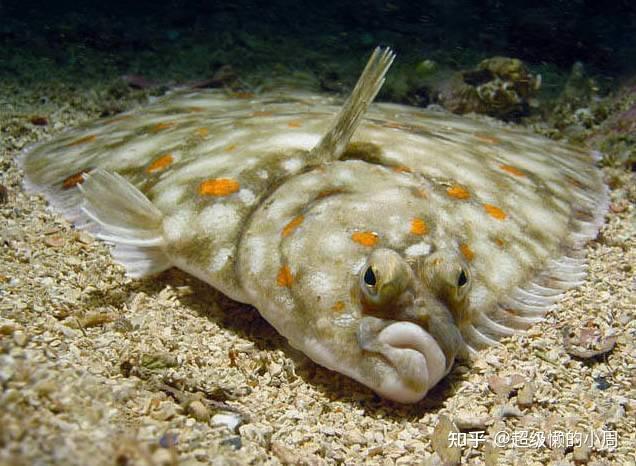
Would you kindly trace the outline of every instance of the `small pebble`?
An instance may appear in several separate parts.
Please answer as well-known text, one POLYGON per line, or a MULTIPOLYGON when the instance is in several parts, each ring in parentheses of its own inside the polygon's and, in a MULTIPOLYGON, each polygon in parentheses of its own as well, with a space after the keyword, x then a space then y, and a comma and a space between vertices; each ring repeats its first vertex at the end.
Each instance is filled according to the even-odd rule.
POLYGON ((294 451, 279 441, 272 441, 271 446, 271 450, 274 455, 278 458, 281 463, 285 465, 292 464, 298 464, 300 459, 294 452, 294 451))
POLYGON ((590 448, 586 445, 582 445, 574 447, 573 454, 573 458, 574 462, 578 464, 587 463, 590 457, 590 448))
POLYGON ((188 407, 188 411, 191 416, 198 421, 207 423, 210 418, 210 412, 206 405, 199 400, 195 400, 190 403, 188 407))
POLYGON ((525 408, 529 407, 533 405, 534 399, 535 388, 533 382, 526 382, 519 391, 517 397, 517 403, 521 408, 525 408))
POLYGON ((58 235, 51 235, 53 236, 48 236, 44 239, 44 243, 48 246, 55 248, 56 248, 60 247, 64 245, 64 239, 62 236, 58 235))
POLYGON ((4 204, 8 202, 8 190, 4 185, 0 184, 0 205, 4 204))
POLYGON ((152 464, 159 466, 170 466, 176 464, 174 456, 175 455, 171 450, 160 448, 155 451, 152 456, 152 464))
POLYGON ((167 432, 160 438, 159 443, 159 445, 163 448, 168 448, 176 446, 178 442, 178 436, 176 433, 172 432, 167 432))
POLYGON ((239 414, 233 413, 220 413, 213 415, 211 420, 213 425, 220 426, 225 426, 233 432, 243 423, 243 419, 239 414))
POLYGON ((512 390, 512 386, 509 380, 506 378, 495 375, 488 377, 488 385, 492 392, 499 396, 506 397, 510 394, 512 390))
POLYGON ((487 415, 481 415, 461 414, 454 417, 454 422, 458 429, 462 431, 473 430, 485 430, 488 425, 492 423, 492 418, 487 415))
POLYGON ((44 126, 48 125, 48 120, 45 116, 35 115, 30 118, 30 122, 34 125, 39 126, 44 126))
POLYGON ((13 334, 13 338, 16 345, 17 345, 21 347, 27 346, 26 345, 28 341, 28 337, 24 331, 20 330, 16 330, 13 334))
POLYGON ((495 408, 495 414, 497 417, 504 418, 516 417, 518 418, 523 416, 523 413, 516 407, 508 405, 503 405, 495 408))
POLYGON ((453 465, 459 464, 461 459, 461 448, 457 445, 450 442, 448 437, 453 433, 460 433, 458 428, 446 415, 441 415, 437 424, 434 429, 431 441, 432 446, 434 450, 440 457, 443 460, 444 464, 453 465))
POLYGON ((240 436, 234 436, 226 439, 220 442, 222 446, 223 445, 229 446, 235 450, 239 450, 242 446, 242 440, 240 436))
POLYGON ((598 376, 594 378, 595 383, 597 388, 602 391, 606 390, 611 386, 610 384, 604 376, 598 376))
MULTIPOLYGON (((268 447, 271 442, 271 438, 274 430, 272 426, 258 423, 251 423, 239 426, 239 432, 242 438, 257 444, 263 447, 268 447)), ((211 419, 214 424, 214 418, 220 415, 216 415, 211 419)))
POLYGON ((94 242, 94 237, 89 233, 85 231, 79 231, 76 236, 76 238, 80 243, 85 244, 90 244, 94 242))

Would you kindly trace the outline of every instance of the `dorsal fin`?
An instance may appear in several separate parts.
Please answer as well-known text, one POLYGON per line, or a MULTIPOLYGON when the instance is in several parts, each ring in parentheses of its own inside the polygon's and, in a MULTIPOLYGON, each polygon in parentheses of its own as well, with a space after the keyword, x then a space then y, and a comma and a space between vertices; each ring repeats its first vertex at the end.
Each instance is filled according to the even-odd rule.
POLYGON ((339 159, 342 155, 352 136, 359 125, 364 114, 378 93, 385 81, 385 76, 395 57, 394 52, 389 48, 377 47, 368 61, 352 92, 338 114, 332 127, 322 138, 318 144, 311 150, 309 158, 315 163, 319 163, 339 159))

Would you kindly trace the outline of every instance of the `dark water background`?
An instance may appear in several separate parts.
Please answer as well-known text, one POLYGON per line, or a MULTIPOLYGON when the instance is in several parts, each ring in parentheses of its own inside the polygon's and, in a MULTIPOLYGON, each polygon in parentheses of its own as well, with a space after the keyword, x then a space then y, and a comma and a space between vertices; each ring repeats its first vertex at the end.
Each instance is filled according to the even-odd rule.
MULTIPOLYGON (((216 2, 199 0, 86 2, 66 0, 36 1, 0 1, 0 74, 22 74, 29 79, 28 67, 21 66, 20 59, 26 62, 42 60, 61 69, 83 69, 88 74, 143 72, 149 75, 202 76, 222 64, 231 64, 240 67, 256 66, 276 62, 311 68, 321 66, 320 59, 343 60, 365 54, 376 44, 392 45, 400 55, 429 57, 454 62, 458 67, 471 65, 485 56, 504 55, 519 58, 531 66, 547 64, 568 71, 574 62, 581 61, 591 72, 611 76, 627 75, 636 69, 636 2, 631 0, 509 1, 428 0, 424 1, 374 0, 353 2, 339 1, 302 2, 293 0, 216 2), (304 49, 323 55, 303 54, 304 49)), ((41 71, 35 66, 31 73, 41 71)))

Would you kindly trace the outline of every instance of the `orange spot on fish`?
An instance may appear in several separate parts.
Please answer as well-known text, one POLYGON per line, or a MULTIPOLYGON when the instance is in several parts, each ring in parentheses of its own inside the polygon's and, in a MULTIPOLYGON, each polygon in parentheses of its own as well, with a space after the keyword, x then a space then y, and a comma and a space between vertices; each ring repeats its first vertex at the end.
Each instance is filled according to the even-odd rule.
POLYGON ((411 220, 411 223, 410 232, 415 235, 422 235, 426 234, 428 230, 426 224, 423 219, 419 218, 416 217, 411 220))
POLYGON ((498 247, 503 248, 505 246, 505 242, 501 239, 499 238, 495 238, 495 240, 494 240, 498 247))
POLYGON ((453 186, 447 188, 447 193, 450 197, 461 200, 465 200, 470 198, 470 194, 467 190, 462 187, 457 185, 453 185, 453 186))
POLYGON ((397 166, 395 166, 391 169, 395 172, 400 173, 411 173, 412 171, 409 167, 401 165, 397 166))
POLYGON ((502 220, 506 219, 507 215, 504 211, 497 207, 493 205, 489 204, 484 204, 484 208, 487 213, 492 217, 498 220, 502 220))
POLYGON ((282 287, 290 287, 293 282, 293 277, 289 268, 286 264, 279 270, 277 277, 277 284, 282 287))
POLYGON ((231 144, 227 146, 224 149, 225 152, 232 152, 236 150, 237 146, 236 144, 231 144))
POLYGON ((84 137, 83 137, 68 144, 67 147, 70 147, 85 144, 93 141, 96 139, 96 135, 88 135, 84 137))
POLYGON ((330 308, 334 311, 339 312, 343 311, 345 307, 345 303, 342 301, 338 301, 330 308))
POLYGON ((146 169, 146 173, 154 173, 163 170, 173 163, 174 159, 171 154, 165 154, 152 162, 146 169))
POLYGON ((204 127, 200 127, 202 128, 197 128, 195 131, 196 135, 200 137, 204 137, 208 136, 209 132, 209 129, 204 127))
POLYGON ((525 173, 518 168, 514 166, 503 164, 502 163, 499 167, 503 170, 515 176, 521 177, 525 177, 525 173))
POLYGON ((488 144, 500 144, 501 140, 495 137, 488 134, 482 133, 477 133, 473 136, 479 141, 484 142, 488 144))
POLYGON ((288 127, 291 128, 300 128, 302 125, 303 124, 301 120, 293 120, 288 122, 288 127))
POLYGON ((79 172, 68 177, 63 181, 62 186, 62 190, 67 190, 72 188, 78 185, 83 183, 85 180, 83 175, 89 171, 87 170, 83 170, 79 172))
POLYGON ((351 235, 352 240, 364 246, 371 247, 377 244, 378 240, 378 236, 375 232, 365 231, 361 231, 359 232, 355 232, 351 235))
POLYGON ((466 244, 462 243, 459 247, 462 254, 467 261, 470 262, 473 260, 475 255, 473 250, 466 244))
POLYGON ((281 235, 282 233, 282 237, 286 237, 288 236, 300 226, 304 220, 304 216, 303 215, 299 215, 291 220, 282 230, 281 235))
POLYGON ((177 124, 174 122, 160 122, 162 123, 158 123, 151 128, 151 132, 155 132, 153 133, 159 132, 173 127, 177 124))
POLYGON ((273 112, 269 111, 256 111, 252 113, 251 116, 256 117, 268 116, 272 116, 273 114, 273 112))
POLYGON ((200 183, 199 188, 199 194, 203 195, 218 196, 226 196, 238 191, 240 188, 240 184, 235 180, 227 178, 217 178, 215 179, 208 179, 200 183))

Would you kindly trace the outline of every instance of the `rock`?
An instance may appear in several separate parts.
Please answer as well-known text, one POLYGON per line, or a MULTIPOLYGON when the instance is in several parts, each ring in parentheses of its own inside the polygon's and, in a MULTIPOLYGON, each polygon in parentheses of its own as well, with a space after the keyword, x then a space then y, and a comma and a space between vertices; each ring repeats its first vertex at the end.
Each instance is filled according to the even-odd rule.
POLYGON ((25 347, 28 341, 28 337, 26 333, 21 330, 17 330, 13 333, 13 337, 15 344, 21 347, 25 347))
POLYGON ((492 418, 487 415, 473 415, 468 413, 464 413, 454 417, 454 422, 458 429, 462 431, 479 430, 485 430, 488 425, 492 424, 492 418))
POLYGON ((240 414, 234 413, 219 413, 214 415, 211 419, 212 425, 219 426, 226 426, 230 431, 234 432, 244 423, 244 419, 240 414))
POLYGON ((65 242, 63 237, 59 235, 53 235, 45 237, 44 242, 46 245, 54 248, 58 248, 63 246, 65 242))
POLYGON ((273 431, 273 427, 267 425, 255 423, 239 426, 239 433, 243 439, 254 442, 264 448, 269 448, 273 431))
POLYGON ((564 346, 567 353, 576 358, 581 359, 590 359, 601 356, 611 351, 614 347, 618 339, 617 335, 607 334, 597 325, 593 322, 589 322, 585 326, 573 329, 569 327, 564 328, 564 346))
POLYGON ((509 405, 499 405, 495 410, 495 416, 502 418, 518 417, 516 418, 523 417, 523 413, 516 407, 509 405))
POLYGON ((141 366, 147 369, 152 370, 161 370, 166 369, 172 367, 176 367, 178 363, 176 356, 170 353, 164 352, 159 352, 151 354, 143 354, 140 362, 141 366))
POLYGON ((29 120, 33 125, 40 126, 44 126, 48 125, 48 121, 47 117, 39 115, 32 115, 29 120))
POLYGON ((418 63, 415 67, 415 72, 419 78, 423 78, 427 77, 433 74, 437 71, 437 65, 435 61, 427 59, 418 63))
POLYGON ((287 465, 292 465, 300 463, 300 459, 298 455, 290 448, 285 445, 279 441, 273 441, 271 445, 271 450, 274 455, 279 459, 282 464, 287 465))
MULTIPOLYGON (((188 406, 188 412, 192 417, 198 421, 207 423, 210 419, 210 412, 206 405, 199 400, 193 400, 188 406)), ((234 430, 233 428, 230 430, 234 430)))
POLYGON ((573 458, 574 462, 578 464, 587 463, 590 457, 590 448, 586 445, 582 445, 574 447, 573 454, 573 458))
POLYGON ((169 466, 177 464, 176 453, 174 453, 170 450, 162 448, 155 450, 152 456, 152 464, 158 466, 169 466))
POLYGON ((239 450, 242 446, 242 440, 240 436, 233 436, 228 438, 221 441, 220 444, 228 446, 235 450, 239 450))
POLYGON ((519 59, 504 57, 493 57, 483 60, 475 69, 460 71, 444 82, 437 85, 436 93, 439 101, 443 106, 452 112, 461 114, 473 112, 506 119, 528 113, 531 101, 541 85, 541 77, 532 75, 519 59))
POLYGON ((526 408, 532 406, 534 399, 535 388, 533 382, 526 382, 519 391, 517 397, 517 404, 522 408, 526 408))
POLYGON ((89 233, 85 231, 82 230, 76 233, 76 240, 83 244, 90 244, 94 242, 94 237, 89 233))
POLYGON ((431 442, 433 449, 441 458, 444 464, 455 465, 459 464, 461 459, 461 448, 458 442, 453 442, 453 436, 458 439, 459 429, 446 415, 441 415, 432 435, 431 442))
POLYGON ((8 202, 9 196, 8 194, 8 190, 4 185, 0 184, 0 205, 6 204, 8 202))
POLYGON ((512 390, 512 386, 509 379, 495 375, 488 377, 488 385, 492 392, 500 396, 504 397, 508 397, 512 390))

